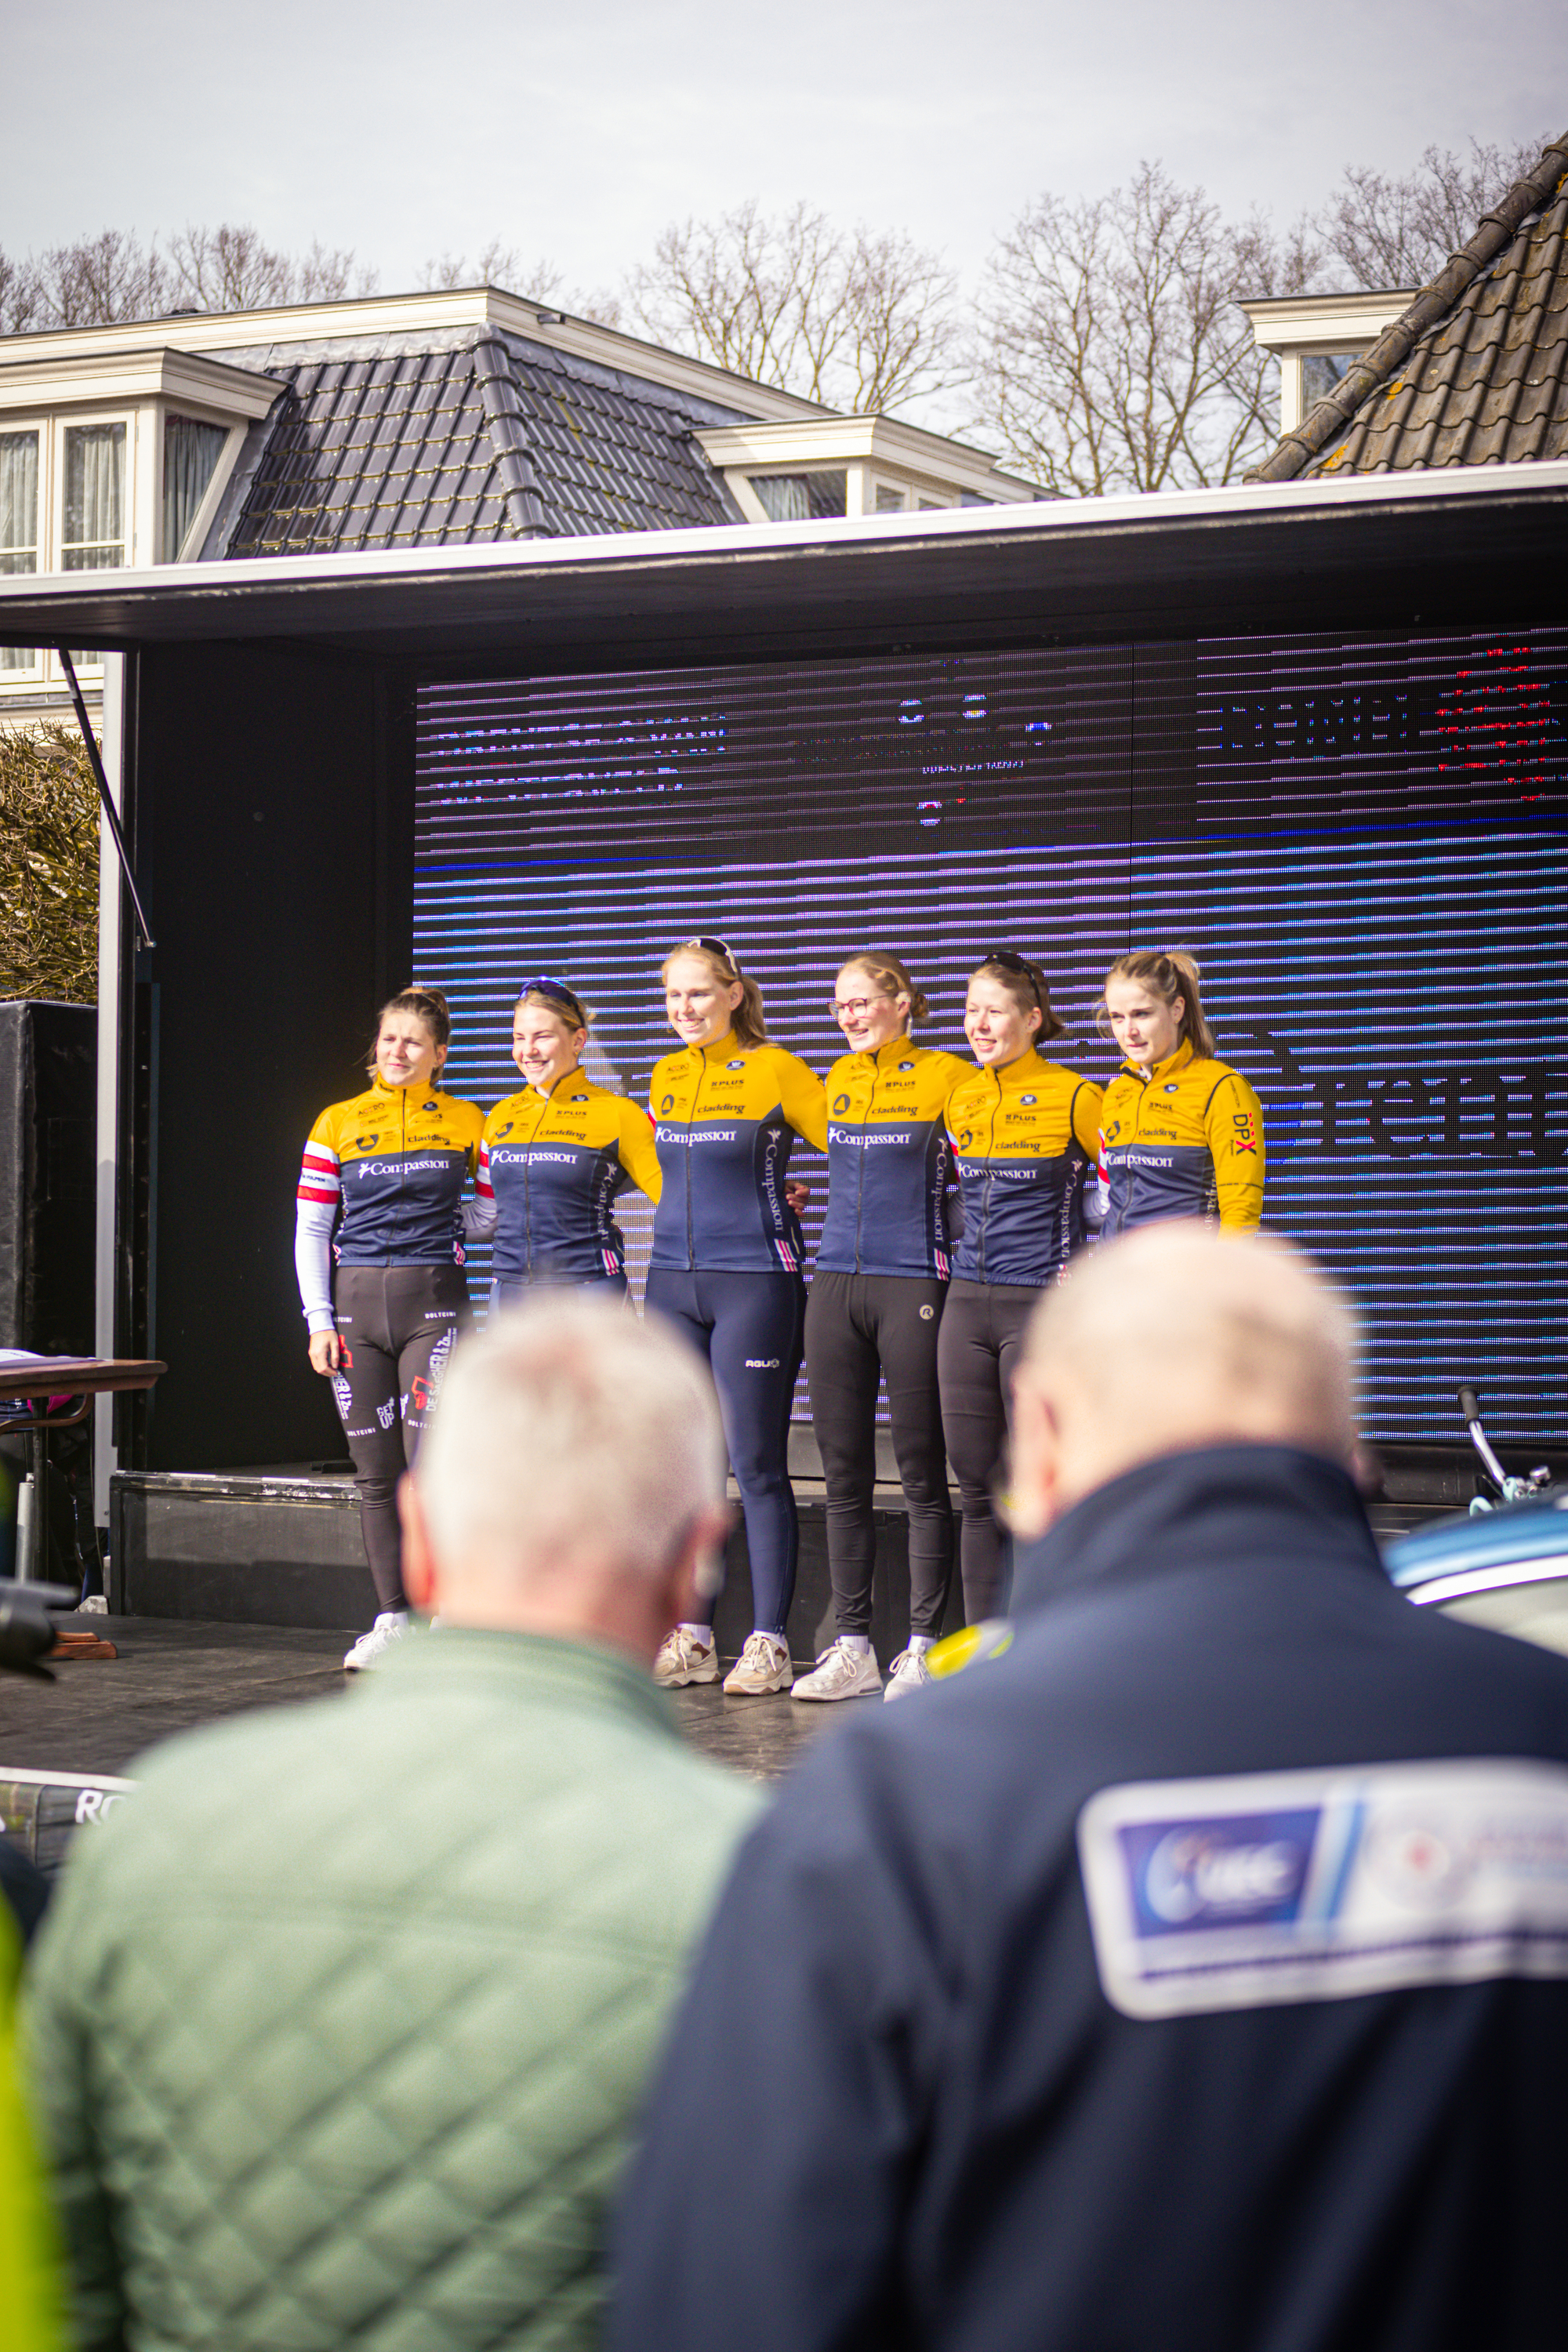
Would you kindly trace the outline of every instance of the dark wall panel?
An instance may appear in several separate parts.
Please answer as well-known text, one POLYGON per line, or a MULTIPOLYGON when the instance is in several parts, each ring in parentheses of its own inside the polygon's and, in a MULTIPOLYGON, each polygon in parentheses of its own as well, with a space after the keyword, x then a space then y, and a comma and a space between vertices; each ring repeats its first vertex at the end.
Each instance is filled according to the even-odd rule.
POLYGON ((94 1330, 94 1132, 97 1013, 92 1006, 18 999, 0 1004, 0 1346, 49 1353, 91 1353, 94 1330))
MULTIPOLYGON (((121 1451, 145 1466, 195 1468, 337 1457, 343 1450, 325 1384, 309 1371, 292 1263, 293 1200, 301 1142, 321 1108, 357 1087, 378 1003, 410 971, 408 759, 405 701, 397 680, 357 659, 282 647, 194 646, 142 652, 136 682, 132 798, 138 876, 157 947, 137 960, 125 1130, 127 1154, 141 1182, 151 1251, 128 1250, 133 1273, 122 1345, 145 1345, 170 1364, 142 1429, 121 1451)), ((135 1182, 121 1192, 134 1220, 135 1182)))

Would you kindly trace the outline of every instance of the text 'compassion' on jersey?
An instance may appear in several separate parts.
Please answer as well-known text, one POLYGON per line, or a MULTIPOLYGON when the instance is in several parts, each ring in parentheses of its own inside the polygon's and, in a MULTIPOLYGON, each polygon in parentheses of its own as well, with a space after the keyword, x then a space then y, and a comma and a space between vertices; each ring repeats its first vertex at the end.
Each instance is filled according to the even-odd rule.
POLYGON ((731 1034, 710 1045, 665 1055, 651 1074, 650 1095, 663 1186, 654 1225, 652 1267, 799 1274, 803 1246, 799 1225, 784 1197, 784 1186, 792 1142, 797 1134, 821 1150, 826 1147, 826 1099, 821 1083, 805 1063, 782 1047, 765 1044, 746 1049, 731 1034))

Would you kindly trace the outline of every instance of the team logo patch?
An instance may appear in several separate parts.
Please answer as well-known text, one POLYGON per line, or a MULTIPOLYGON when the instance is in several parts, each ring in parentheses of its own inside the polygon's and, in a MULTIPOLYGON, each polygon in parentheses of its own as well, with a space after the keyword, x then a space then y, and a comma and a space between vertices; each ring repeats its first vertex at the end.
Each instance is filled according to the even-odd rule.
POLYGON ((666 1117, 669 1114, 673 1108, 674 1098, 673 1095, 668 1094, 662 1099, 659 1106, 659 1116, 666 1117))
POLYGON ((1568 1769, 1513 1759, 1460 1759, 1135 1784, 1100 1790, 1079 1813, 1078 1844, 1101 1986, 1112 2006, 1132 2018, 1157 2018, 1342 1998, 1384 1990, 1513 1978, 1568 1979, 1568 1769))
POLYGON ((834 1117, 841 1116, 848 1109, 851 1098, 848 1094, 843 1094, 836 1098, 832 1108, 834 1117))
POLYGON ((1020 1103, 1024 1106, 1035 1106, 1037 1101, 1037 1097, 1033 1094, 1027 1094, 1020 1097, 1020 1103))
POLYGON ((515 1122, 510 1120, 497 1129, 492 1139, 496 1141, 503 1140, 512 1132, 515 1122))
POLYGON ((1179 1082, 1167 1082, 1162 1090, 1168 1095, 1176 1094, 1179 1090, 1179 1082))
POLYGON ((439 1109, 439 1105, 436 1100, 432 1099, 425 1102, 421 1107, 422 1113, 437 1113, 439 1109))
POLYGON ((909 1072, 914 1069, 915 1064, 911 1061, 904 1061, 898 1064, 897 1067, 900 1072, 909 1072))
POLYGON ((930 1321, 933 1319, 935 1311, 933 1307, 930 1303, 921 1305, 919 1311, 921 1319, 930 1321))
POLYGON ((725 1066, 730 1071, 743 1070, 745 1066, 743 1059, 736 1059, 728 1062, 725 1066))
POLYGON ((368 1151, 374 1149, 379 1139, 379 1136, 374 1133, 369 1135, 361 1136, 354 1138, 354 1149, 363 1151, 368 1151))

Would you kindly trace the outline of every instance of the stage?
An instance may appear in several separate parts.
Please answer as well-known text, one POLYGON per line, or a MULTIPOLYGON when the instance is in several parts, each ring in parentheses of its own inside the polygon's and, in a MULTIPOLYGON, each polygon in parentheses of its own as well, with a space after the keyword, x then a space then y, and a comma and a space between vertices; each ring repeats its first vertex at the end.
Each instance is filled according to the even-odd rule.
MULTIPOLYGON (((341 1698, 353 1685, 341 1663, 358 1628, 91 1615, 75 1620, 112 1642, 120 1655, 60 1665, 51 1684, 8 1676, 0 1681, 0 1822, 25 1853, 52 1874, 77 1830, 92 1826, 134 1780, 136 1759, 156 1742, 253 1707, 341 1698)), ((728 1699, 717 1685, 670 1692, 669 1696, 681 1734, 700 1752, 748 1777, 769 1781, 784 1774, 806 1744, 871 1701, 825 1706, 795 1703, 786 1696, 728 1699)))

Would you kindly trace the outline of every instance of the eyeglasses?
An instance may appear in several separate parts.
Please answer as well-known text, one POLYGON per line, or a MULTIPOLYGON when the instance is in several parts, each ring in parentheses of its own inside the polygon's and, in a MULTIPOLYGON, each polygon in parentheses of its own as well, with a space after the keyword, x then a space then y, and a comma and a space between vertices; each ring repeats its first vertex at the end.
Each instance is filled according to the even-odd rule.
POLYGON ((516 1003, 521 1004, 530 994, 538 993, 561 1005, 573 1015, 578 1025, 582 1025, 582 1005, 574 992, 561 981, 544 976, 537 976, 520 982, 516 995, 516 1003))
POLYGON ((880 991, 876 997, 830 1002, 827 1008, 829 1017, 843 1023, 851 1019, 863 1020, 879 1003, 889 1001, 895 992, 880 991))
POLYGON ((993 949, 985 953, 983 961, 1001 968, 1022 977, 1026 981, 1041 1009, 1045 1010, 1045 998, 1037 974, 1026 961, 1016 951, 1008 949, 993 949))
POLYGON ((722 960, 739 976, 742 969, 738 958, 726 941, 715 936, 699 935, 683 943, 689 948, 698 948, 722 960))

